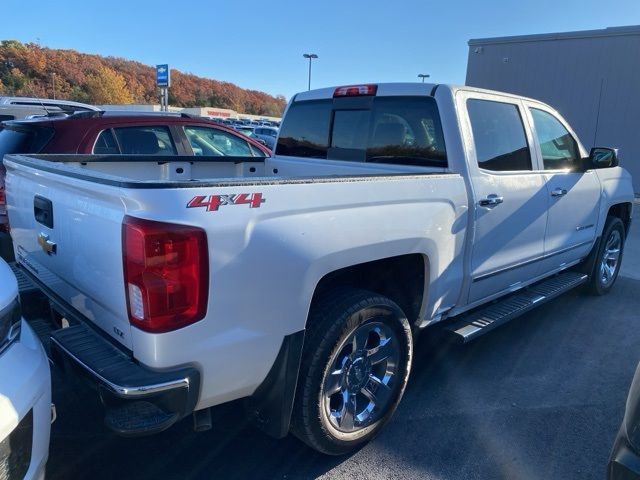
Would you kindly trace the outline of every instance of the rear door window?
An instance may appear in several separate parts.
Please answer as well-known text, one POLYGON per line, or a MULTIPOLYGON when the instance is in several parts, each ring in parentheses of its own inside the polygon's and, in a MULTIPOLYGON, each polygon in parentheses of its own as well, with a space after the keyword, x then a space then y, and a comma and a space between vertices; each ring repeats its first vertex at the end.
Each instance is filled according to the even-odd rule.
POLYGON ((122 154, 170 155, 178 155, 168 128, 164 126, 139 126, 137 127, 131 127, 115 128, 114 132, 122 154))
POLYGON ((471 125, 478 164, 483 169, 494 171, 517 171, 532 170, 530 150, 527 141, 523 122, 517 104, 478 99, 468 99, 467 104, 467 109, 471 125))
POLYGON ((443 167, 447 167, 446 150, 438 111, 434 99, 430 97, 376 97, 362 108, 349 108, 347 103, 340 100, 329 100, 301 102, 292 104, 288 111, 279 136, 275 154, 328 159, 443 167))
POLYGON ((105 130, 100 133, 97 139, 93 149, 93 154, 119 154, 120 152, 114 136, 112 130, 105 130))

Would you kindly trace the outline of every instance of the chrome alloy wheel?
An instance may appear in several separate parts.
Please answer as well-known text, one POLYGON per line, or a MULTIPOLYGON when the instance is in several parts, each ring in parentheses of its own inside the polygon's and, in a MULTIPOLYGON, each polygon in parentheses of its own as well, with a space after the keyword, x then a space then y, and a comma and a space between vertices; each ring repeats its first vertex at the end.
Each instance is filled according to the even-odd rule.
POLYGON ((615 278, 616 270, 619 264, 622 244, 622 240, 620 232, 617 230, 612 230, 605 244, 599 269, 600 279, 603 286, 608 286, 615 278))
POLYGON ((324 379, 321 393, 325 413, 332 426, 342 432, 354 432, 366 427, 379 419, 386 413, 388 406, 392 404, 395 387, 402 379, 396 380, 399 368, 400 358, 399 341, 393 330, 384 323, 374 321, 358 326, 343 342, 331 359, 324 379))

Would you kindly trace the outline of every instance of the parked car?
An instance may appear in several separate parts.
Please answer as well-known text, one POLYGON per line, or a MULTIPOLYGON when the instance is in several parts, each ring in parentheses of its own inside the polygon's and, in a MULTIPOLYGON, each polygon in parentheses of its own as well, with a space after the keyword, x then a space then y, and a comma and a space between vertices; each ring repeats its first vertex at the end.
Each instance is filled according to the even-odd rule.
POLYGON ((275 139, 276 138, 278 134, 278 130, 277 128, 269 127, 258 127, 254 129, 254 133, 257 135, 265 136, 269 136, 275 139))
POLYGON ((618 433, 610 456, 608 468, 608 480, 636 480, 640 479, 640 364, 637 369, 630 388, 626 404, 625 414, 622 424, 618 433))
POLYGON ((420 84, 372 84, 323 89, 297 94, 287 108, 273 157, 244 157, 192 164, 173 154, 161 160, 130 156, 113 165, 113 159, 89 156, 5 156, 8 207, 18 264, 52 301, 54 318, 66 317, 72 326, 52 331, 52 352, 69 366, 78 366, 100 390, 108 427, 125 436, 162 431, 193 412, 196 428, 210 427, 210 407, 243 398, 248 416, 272 436, 283 437, 290 431, 320 453, 348 453, 374 437, 392 416, 403 395, 412 366, 414 335, 424 328, 436 328, 466 343, 581 284, 597 295, 609 292, 617 279, 635 198, 629 173, 619 166, 615 149, 598 147, 587 153, 566 121, 553 108, 532 99, 467 87, 420 84))
POLYGON ((42 345, 28 324, 22 319, 16 278, 7 263, 0 259, 0 477, 4 479, 43 479, 49 448, 50 427, 52 418, 51 387, 49 364, 42 345))
MULTIPOLYGON (((61 118, 46 118, 2 123, 0 130, 0 159, 7 153, 50 153, 125 154, 219 156, 225 155, 240 156, 268 156, 271 152, 265 145, 256 139, 249 139, 230 128, 203 118, 184 115, 109 111, 92 111, 61 118)), ((13 254, 5 203, 4 184, 4 167, 0 164, 0 257, 12 260, 13 254)))
POLYGON ((278 129, 271 127, 256 127, 253 131, 253 137, 260 140, 264 141, 265 145, 272 150, 275 149, 276 140, 278 133, 278 129))
POLYGON ((277 134, 277 129, 274 136, 271 131, 275 129, 261 127, 257 127, 251 132, 250 137, 262 142, 271 150, 275 149, 276 140, 277 134), (266 131, 269 133, 261 133, 266 131))
POLYGON ((94 111, 100 111, 100 108, 87 104, 65 100, 43 99, 24 97, 0 97, 0 121, 25 119, 31 117, 54 115, 67 115, 75 112, 94 111))
POLYGON ((272 151, 275 146, 275 138, 269 136, 259 135, 256 134, 256 127, 243 125, 239 125, 234 128, 239 132, 254 140, 259 142, 272 151))

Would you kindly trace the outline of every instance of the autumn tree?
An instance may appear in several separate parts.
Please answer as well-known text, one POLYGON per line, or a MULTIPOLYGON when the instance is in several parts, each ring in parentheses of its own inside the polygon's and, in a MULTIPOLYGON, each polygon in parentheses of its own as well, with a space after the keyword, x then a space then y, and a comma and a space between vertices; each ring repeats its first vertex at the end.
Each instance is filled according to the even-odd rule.
POLYGON ((103 66, 99 68, 96 73, 87 77, 84 87, 89 96, 95 104, 129 104, 133 102, 133 98, 122 75, 111 69, 103 66))
MULTIPOLYGON (((134 103, 158 103, 158 90, 155 84, 155 73, 153 67, 122 58, 85 54, 72 50, 49 49, 34 43, 25 44, 14 40, 1 40, 0 45, 0 92, 5 95, 51 97, 55 94, 56 98, 99 104, 134 103)), ((274 97, 263 92, 243 89, 229 82, 203 78, 189 73, 172 70, 172 85, 169 92, 171 105, 182 107, 205 106, 228 108, 244 113, 275 116, 282 115, 287 100, 281 96, 274 97)))

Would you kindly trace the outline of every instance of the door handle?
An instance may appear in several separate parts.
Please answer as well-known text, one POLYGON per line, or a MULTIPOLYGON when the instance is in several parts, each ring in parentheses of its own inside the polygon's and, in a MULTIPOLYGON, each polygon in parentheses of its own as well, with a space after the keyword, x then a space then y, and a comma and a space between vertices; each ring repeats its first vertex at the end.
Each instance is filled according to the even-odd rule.
POLYGON ((557 188, 553 190, 551 194, 554 197, 559 197, 563 196, 567 194, 567 190, 562 188, 557 188))
POLYGON ((500 204, 503 203, 504 199, 503 197, 496 194, 491 194, 486 197, 486 198, 479 200, 479 205, 485 207, 495 206, 500 204))

